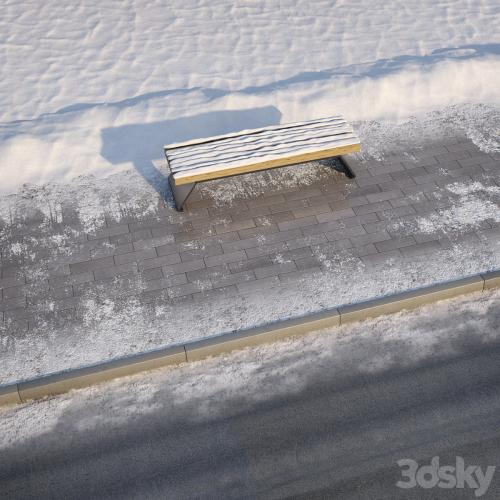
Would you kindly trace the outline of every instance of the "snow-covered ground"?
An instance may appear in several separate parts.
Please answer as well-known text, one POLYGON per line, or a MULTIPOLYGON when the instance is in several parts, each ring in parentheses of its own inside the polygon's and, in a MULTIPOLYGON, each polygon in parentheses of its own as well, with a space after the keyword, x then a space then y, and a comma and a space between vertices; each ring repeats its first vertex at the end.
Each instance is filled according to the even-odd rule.
MULTIPOLYGON (((129 214, 155 217, 159 206, 158 192, 165 193, 163 144, 243 129, 344 113, 361 138, 363 158, 383 160, 387 153, 406 150, 448 137, 467 136, 485 153, 500 153, 500 93, 497 88, 500 71, 500 6, 497 1, 338 1, 194 0, 150 1, 90 0, 69 5, 53 0, 16 2, 0 0, 0 239, 2 253, 30 259, 26 249, 36 247, 63 260, 71 242, 81 236, 69 226, 57 234, 30 235, 20 242, 9 237, 12 220, 40 212, 47 227, 62 220, 61 207, 67 202, 76 206, 81 231, 89 233, 105 226, 105 216, 118 221, 129 214)), ((493 176, 488 183, 451 183, 444 194, 453 198, 453 207, 431 217, 419 217, 399 229, 402 233, 445 234, 452 244, 434 255, 434 262, 422 257, 370 272, 343 252, 323 258, 332 273, 278 291, 269 289, 266 296, 222 298, 187 306, 145 307, 133 299, 121 304, 105 296, 85 296, 82 305, 85 320, 77 335, 68 334, 73 325, 63 325, 64 334, 51 328, 16 338, 0 325, 1 377, 2 382, 206 335, 215 334, 420 285, 500 267, 499 241, 485 237, 469 244, 458 239, 464 232, 480 230, 487 222, 498 223, 498 189, 493 176)), ((230 203, 235 197, 259 191, 268 179, 257 175, 234 180, 229 191, 226 181, 203 185, 217 203, 230 203)), ((317 164, 272 175, 275 189, 317 182, 317 164)), ((30 281, 36 282, 38 269, 33 266, 30 281)))
POLYGON ((276 2, 272 0, 172 0, 167 4, 157 1, 89 1, 67 4, 52 0, 1 1, 0 36, 0 193, 16 192, 21 185, 70 180, 78 176, 92 174, 100 178, 119 171, 136 169, 147 178, 153 161, 161 161, 162 144, 247 128, 344 113, 349 121, 396 119, 466 102, 499 106, 498 77, 500 70, 500 4, 494 0, 444 2, 431 0, 342 2, 329 0, 276 2))
POLYGON ((348 325, 237 352, 224 356, 126 378, 52 398, 0 410, 0 452, 34 438, 59 439, 59 422, 64 422, 63 427, 69 436, 72 428, 79 431, 94 429, 98 436, 106 428, 109 432, 139 416, 147 422, 148 415, 167 405, 169 415, 186 412, 191 423, 224 414, 232 401, 248 404, 274 400, 298 393, 325 370, 340 377, 345 375, 371 377, 395 367, 409 369, 437 356, 442 359, 459 354, 470 346, 485 347, 500 340, 500 291, 491 291, 445 301, 415 310, 348 325))

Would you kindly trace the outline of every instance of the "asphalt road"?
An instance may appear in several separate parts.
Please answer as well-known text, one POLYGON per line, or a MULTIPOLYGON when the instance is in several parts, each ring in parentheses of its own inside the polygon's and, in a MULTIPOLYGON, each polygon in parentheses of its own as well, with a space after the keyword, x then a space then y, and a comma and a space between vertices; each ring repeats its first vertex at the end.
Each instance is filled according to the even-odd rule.
MULTIPOLYGON (((449 326, 450 337, 445 349, 438 344, 418 362, 409 362, 407 344, 395 338, 382 346, 377 337, 352 346, 353 352, 363 349, 368 357, 383 349, 392 356, 389 368, 370 371, 361 369, 362 358, 354 356, 340 364, 323 357, 312 371, 295 373, 308 379, 296 390, 280 391, 272 397, 248 398, 243 394, 209 393, 220 412, 197 412, 201 398, 178 405, 170 404, 172 393, 168 390, 156 394, 153 405, 126 418, 117 413, 115 421, 99 420, 95 397, 104 413, 107 400, 95 392, 92 401, 64 414, 51 433, 33 433, 29 437, 2 450, 0 458, 0 497, 5 498, 45 498, 60 499, 115 498, 281 498, 285 497, 358 499, 363 498, 476 498, 466 483, 462 489, 423 488, 401 489, 395 485, 402 477, 397 460, 411 458, 423 466, 439 455, 440 464, 455 465, 457 455, 464 458, 465 465, 494 466, 498 469, 484 498, 500 498, 500 339, 483 339, 466 329, 456 330, 463 318, 454 317, 449 326)), ((140 406, 140 402, 121 393, 121 407, 140 406)), ((490 329, 498 329, 498 310, 489 308, 490 329)), ((273 388, 261 386, 268 394, 273 388)), ((42 404, 57 404, 57 399, 42 404)), ((443 314, 441 327, 447 320, 443 314)))

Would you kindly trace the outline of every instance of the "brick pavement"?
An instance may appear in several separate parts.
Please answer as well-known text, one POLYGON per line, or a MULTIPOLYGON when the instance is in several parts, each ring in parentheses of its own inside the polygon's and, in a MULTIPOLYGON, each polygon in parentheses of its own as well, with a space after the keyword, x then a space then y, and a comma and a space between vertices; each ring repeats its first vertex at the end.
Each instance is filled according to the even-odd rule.
MULTIPOLYGON (((287 286, 303 277, 329 272, 331 260, 341 254, 357 261, 368 268, 380 265, 389 260, 410 260, 423 255, 433 256, 437 251, 460 241, 500 241, 499 222, 493 216, 454 228, 452 220, 447 230, 421 231, 417 222, 422 218, 439 221, 444 211, 455 209, 460 196, 447 188, 454 183, 480 183, 487 191, 479 189, 497 209, 500 204, 500 159, 483 153, 468 139, 457 139, 384 156, 383 160, 357 160, 356 179, 350 180, 325 165, 317 165, 317 175, 313 181, 284 188, 272 183, 251 196, 243 195, 228 203, 219 203, 208 183, 194 193, 184 213, 177 213, 159 197, 156 213, 147 215, 130 213, 118 220, 108 216, 104 225, 96 231, 85 231, 73 206, 63 207, 61 216, 49 221, 34 213, 3 224, 0 281, 0 321, 9 332, 25 332, 47 324, 65 325, 68 321, 78 321, 81 301, 90 294, 99 297, 136 297, 141 303, 207 300, 215 294, 237 295, 254 294, 271 287, 287 286)), ((226 185, 231 188, 231 180, 223 180, 226 185)))

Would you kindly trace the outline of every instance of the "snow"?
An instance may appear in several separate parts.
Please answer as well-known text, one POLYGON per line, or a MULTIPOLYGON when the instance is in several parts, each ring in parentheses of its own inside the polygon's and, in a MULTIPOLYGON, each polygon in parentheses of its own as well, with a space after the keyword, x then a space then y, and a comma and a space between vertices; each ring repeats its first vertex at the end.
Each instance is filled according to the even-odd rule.
POLYGON ((158 370, 75 391, 56 397, 16 406, 0 408, 0 450, 6 450, 37 437, 59 440, 60 433, 54 432, 64 422, 64 430, 97 430, 105 426, 109 430, 141 417, 142 425, 147 426, 148 416, 167 404, 169 415, 183 413, 192 423, 222 415, 227 416, 229 402, 238 400, 241 404, 268 401, 297 394, 325 370, 330 374, 370 377, 393 368, 413 368, 427 360, 444 359, 461 354, 471 347, 486 348, 500 340, 500 291, 496 290, 444 301, 415 310, 330 329, 253 348, 206 360, 158 370))
POLYGON ((500 99, 497 84, 500 67, 498 31, 500 8, 496 0, 443 2, 410 0, 403 5, 380 1, 342 2, 293 0, 283 3, 263 0, 228 2, 220 0, 173 0, 166 6, 160 2, 108 0, 104 3, 91 0, 68 6, 55 0, 14 2, 2 0, 0 67, 0 123, 1 193, 17 192, 22 185, 67 181, 81 175, 94 175, 98 178, 135 169, 144 174, 155 160, 162 161, 162 145, 250 128, 343 114, 349 122, 368 120, 399 120, 452 105, 471 103, 498 106, 500 99))
POLYGON ((192 141, 165 146, 170 169, 174 174, 175 179, 180 179, 184 176, 191 176, 196 169, 196 175, 206 173, 261 163, 278 159, 325 151, 350 145, 359 144, 359 139, 354 133, 352 127, 340 117, 289 124, 224 136, 218 136, 216 142, 203 142, 196 143, 192 141))
MULTIPOLYGON (((445 137, 468 136, 483 152, 500 153, 500 95, 498 91, 500 5, 495 0, 445 2, 408 0, 403 6, 380 1, 345 2, 292 0, 278 3, 273 1, 171 0, 168 7, 157 1, 88 0, 71 6, 52 0, 0 1, 0 239, 2 254, 24 257, 29 282, 48 278, 44 266, 50 259, 59 261, 62 272, 74 242, 81 234, 97 231, 108 221, 116 222, 161 214, 176 222, 176 214, 162 206, 158 193, 169 201, 163 145, 238 131, 342 114, 361 138, 363 158, 383 160, 388 152, 405 151, 445 137), (41 219, 40 234, 10 241, 1 230, 19 218, 36 215, 41 219), (67 205, 74 205, 79 228, 65 227, 57 234, 43 232, 43 226, 61 222, 67 205), (47 252, 50 258, 36 263, 35 245, 47 252)), ((209 335, 214 335, 337 305, 500 267, 499 242, 480 231, 489 222, 498 222, 498 190, 482 183, 451 183, 445 188, 455 204, 437 215, 413 217, 392 229, 421 236, 446 235, 449 246, 435 252, 433 263, 423 256, 406 263, 392 260, 372 269, 342 250, 318 256, 329 273, 306 277, 295 285, 267 289, 258 296, 220 297, 190 305, 145 306, 134 299, 124 300, 109 296, 109 283, 97 294, 87 294, 79 305, 83 323, 79 330, 42 328, 15 339, 0 326, 0 378, 3 382, 209 335), (477 230, 476 241, 457 241, 461 233, 477 230)), ((215 205, 261 194, 263 187, 289 188, 318 181, 318 164, 306 165, 200 185, 215 205)), ((129 287, 140 292, 144 284, 139 280, 129 287)), ((39 307, 50 311, 55 305, 48 302, 39 307)), ((286 259, 277 254, 276 263, 286 264, 286 259)))
MULTIPOLYGON (((388 259, 378 265, 367 265, 344 249, 319 255, 327 272, 306 274, 302 279, 260 289, 258 293, 238 294, 223 294, 201 298, 195 302, 179 303, 143 304, 137 297, 121 298, 113 293, 121 289, 142 291, 141 279, 117 278, 112 284, 103 282, 102 286, 85 294, 78 306, 78 315, 83 318, 82 324, 65 321, 61 327, 48 323, 20 336, 13 335, 7 327, 0 331, 0 379, 3 383, 105 360, 133 353, 243 329, 320 310, 478 273, 500 268, 500 241, 485 237, 454 241, 451 233, 448 247, 433 251, 432 260, 426 255, 416 256, 408 260, 388 259)), ((50 302, 40 303, 40 312, 50 310, 50 302)))

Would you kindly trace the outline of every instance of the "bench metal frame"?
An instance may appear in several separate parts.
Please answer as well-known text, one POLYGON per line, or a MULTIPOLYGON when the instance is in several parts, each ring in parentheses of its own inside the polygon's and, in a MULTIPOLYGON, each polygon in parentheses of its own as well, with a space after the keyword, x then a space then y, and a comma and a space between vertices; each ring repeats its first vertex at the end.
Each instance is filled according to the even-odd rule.
MULTIPOLYGON (((232 177, 246 174, 250 172, 243 172, 230 175, 230 176, 225 175, 218 177, 213 177, 209 179, 190 183, 180 184, 175 184, 174 174, 170 173, 168 178, 174 199, 176 210, 182 212, 184 208, 184 205, 196 186, 200 182, 206 182, 226 177, 232 177)), ((335 158, 341 161, 342 167, 342 172, 350 179, 355 178, 355 174, 350 165, 348 160, 343 156, 339 155, 328 158, 321 158, 322 160, 326 160, 335 158)), ((286 164, 279 166, 275 166, 264 169, 255 170, 254 172, 264 171, 287 166, 296 165, 305 162, 301 161, 296 163, 286 164)), ((168 163, 168 157, 167 159, 167 165, 168 163)))

